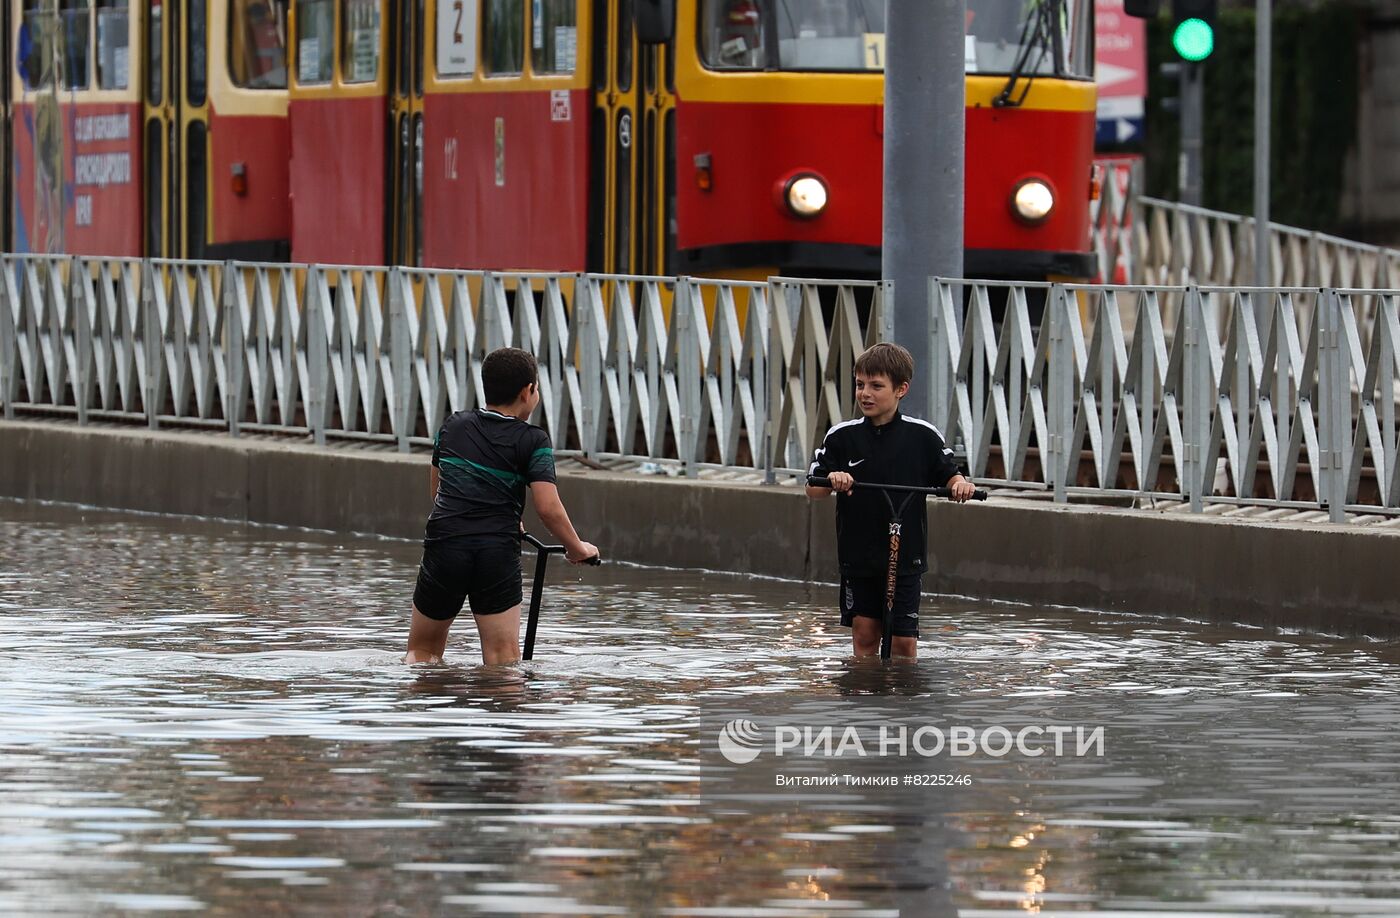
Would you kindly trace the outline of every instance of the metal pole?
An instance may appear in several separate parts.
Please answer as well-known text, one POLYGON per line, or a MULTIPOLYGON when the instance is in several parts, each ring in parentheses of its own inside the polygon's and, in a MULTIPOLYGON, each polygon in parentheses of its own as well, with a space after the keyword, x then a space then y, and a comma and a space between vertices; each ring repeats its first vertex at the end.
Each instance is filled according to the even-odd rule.
POLYGON ((1343 331, 1340 298, 1334 289, 1320 291, 1317 300, 1315 334, 1319 337, 1318 360, 1319 391, 1317 408, 1320 446, 1319 470, 1314 473, 1315 487, 1320 503, 1327 505, 1330 522, 1345 522, 1345 507, 1347 499, 1347 476, 1345 462, 1350 451, 1347 444, 1351 415, 1351 397, 1347 369, 1342 344, 1343 331))
POLYGON ((884 127, 883 280, 892 281, 895 294, 893 324, 894 340, 911 350, 916 364, 916 380, 903 404, 907 414, 927 416, 936 355, 928 291, 929 276, 962 277, 963 269, 965 122, 965 0, 887 0, 884 127))
POLYGON ((0 261, 0 401, 3 405, 3 417, 8 420, 14 419, 14 404, 18 390, 18 365, 19 361, 17 320, 20 314, 12 265, 7 256, 5 261, 0 261))
POLYGON ((1180 140, 1179 187, 1181 203, 1200 207, 1202 199, 1203 99, 1203 70, 1199 63, 1183 62, 1180 66, 1181 135, 1180 140))
POLYGON ((1270 232, 1271 73, 1271 38, 1272 0, 1256 0, 1255 116, 1254 124, 1254 199, 1255 233, 1255 284, 1260 287, 1270 286, 1272 282, 1270 232))

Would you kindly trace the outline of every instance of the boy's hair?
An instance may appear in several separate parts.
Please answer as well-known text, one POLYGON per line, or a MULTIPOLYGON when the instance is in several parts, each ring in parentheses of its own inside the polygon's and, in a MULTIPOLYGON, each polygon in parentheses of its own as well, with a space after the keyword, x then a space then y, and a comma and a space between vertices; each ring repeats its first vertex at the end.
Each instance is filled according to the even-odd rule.
POLYGON ((879 343, 868 348, 856 359, 854 372, 867 376, 884 375, 889 379, 893 387, 897 388, 902 384, 911 382, 914 372, 914 361, 910 352, 900 345, 891 343, 879 343))
POLYGON ((533 354, 517 348, 506 347, 495 350, 488 354, 482 364, 482 380, 486 404, 492 406, 508 405, 514 402, 517 396, 524 387, 537 383, 537 362, 533 354))

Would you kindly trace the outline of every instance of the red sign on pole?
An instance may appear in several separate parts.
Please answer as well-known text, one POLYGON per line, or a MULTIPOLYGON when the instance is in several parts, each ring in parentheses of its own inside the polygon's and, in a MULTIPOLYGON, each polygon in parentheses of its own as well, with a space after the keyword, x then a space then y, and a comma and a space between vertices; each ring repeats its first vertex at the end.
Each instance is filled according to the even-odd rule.
POLYGON ((1098 91, 1098 116, 1101 135, 1105 133, 1116 143, 1132 140, 1141 130, 1147 84, 1146 26, 1143 20, 1125 15, 1122 0, 1095 0, 1096 24, 1096 79, 1098 91))

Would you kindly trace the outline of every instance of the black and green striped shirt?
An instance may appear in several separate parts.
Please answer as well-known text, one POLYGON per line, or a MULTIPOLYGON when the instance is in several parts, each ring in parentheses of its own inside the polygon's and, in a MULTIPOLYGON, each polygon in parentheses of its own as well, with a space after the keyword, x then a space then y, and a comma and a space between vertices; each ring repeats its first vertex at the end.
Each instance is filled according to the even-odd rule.
POLYGON ((432 462, 439 469, 440 481, 433 509, 426 527, 426 542, 467 537, 499 537, 516 541, 528 484, 557 481, 550 438, 543 429, 486 408, 455 413, 448 418, 437 435, 432 462))

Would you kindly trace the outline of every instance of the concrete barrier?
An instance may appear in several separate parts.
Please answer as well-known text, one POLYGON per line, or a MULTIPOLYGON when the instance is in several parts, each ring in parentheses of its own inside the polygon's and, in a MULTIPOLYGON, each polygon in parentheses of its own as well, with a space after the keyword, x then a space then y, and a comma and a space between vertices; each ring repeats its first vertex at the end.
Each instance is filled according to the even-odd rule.
MULTIPOLYGON (((998 498, 984 505, 928 504, 931 570, 924 589, 990 599, 1073 606, 1384 637, 1400 635, 1400 601, 1390 565, 1400 556, 1400 531, 1318 524, 1274 524, 998 498)), ((0 423, 0 496, 53 501, 418 539, 430 506, 427 458, 347 445, 330 447, 220 435, 26 421, 0 423)), ((581 536, 597 543, 610 559, 827 582, 837 580, 833 501, 811 502, 796 488, 709 482, 571 468, 575 463, 560 461, 560 490, 581 536)))

